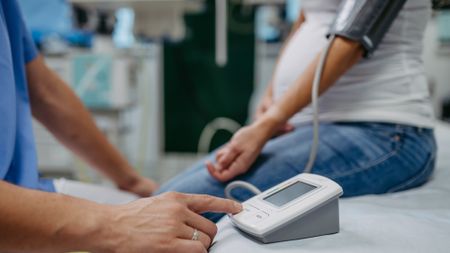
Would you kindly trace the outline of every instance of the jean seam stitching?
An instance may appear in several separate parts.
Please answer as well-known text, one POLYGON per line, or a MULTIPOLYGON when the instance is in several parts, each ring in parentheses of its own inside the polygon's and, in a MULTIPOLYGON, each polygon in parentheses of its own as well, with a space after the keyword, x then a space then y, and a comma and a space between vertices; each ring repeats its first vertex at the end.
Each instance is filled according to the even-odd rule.
POLYGON ((338 173, 333 175, 333 178, 340 178, 352 175, 358 173, 366 171, 386 161, 391 158, 397 154, 398 149, 394 149, 396 150, 393 150, 381 157, 373 161, 368 165, 354 169, 353 170, 342 173, 338 173))
POLYGON ((430 166, 431 165, 430 163, 435 159, 435 155, 431 155, 428 157, 429 159, 423 169, 418 173, 411 178, 404 182, 398 185, 387 190, 388 193, 390 193, 398 191, 414 183, 417 179, 421 177, 431 169, 430 166))

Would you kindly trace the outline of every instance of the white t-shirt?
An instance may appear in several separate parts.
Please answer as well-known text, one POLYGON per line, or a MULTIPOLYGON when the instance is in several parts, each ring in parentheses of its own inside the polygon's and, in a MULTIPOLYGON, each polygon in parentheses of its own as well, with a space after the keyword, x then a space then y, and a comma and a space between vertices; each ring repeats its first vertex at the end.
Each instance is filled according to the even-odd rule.
MULTIPOLYGON (((429 0, 408 0, 397 18, 371 58, 362 60, 354 66, 345 74, 326 92, 319 98, 320 117, 321 121, 336 122, 368 122, 397 123, 425 127, 433 127, 433 114, 427 82, 424 71, 422 56, 424 30, 431 13, 431 5, 429 0)), ((311 62, 325 46, 327 41, 325 36, 337 12, 341 0, 302 0, 306 20, 293 36, 281 55, 274 77, 274 100, 280 99, 283 94, 299 77, 311 62)), ((312 118, 312 111, 310 107, 306 107, 290 119, 292 124, 302 124, 310 122, 312 118)))

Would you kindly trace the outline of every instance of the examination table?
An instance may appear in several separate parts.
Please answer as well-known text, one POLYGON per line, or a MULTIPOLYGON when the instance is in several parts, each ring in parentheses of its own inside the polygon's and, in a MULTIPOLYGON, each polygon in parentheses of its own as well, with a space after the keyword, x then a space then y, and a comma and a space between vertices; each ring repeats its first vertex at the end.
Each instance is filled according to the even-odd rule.
POLYGON ((422 187, 402 192, 384 195, 366 196, 340 200, 340 207, 341 230, 338 234, 308 239, 270 244, 261 244, 242 235, 234 228, 227 216, 218 223, 219 231, 210 253, 300 253, 304 252, 315 253, 357 253, 381 252, 385 253, 396 252, 423 253, 427 252, 440 253, 450 253, 450 124, 440 123, 436 124, 436 136, 439 149, 436 170, 431 181, 422 187))

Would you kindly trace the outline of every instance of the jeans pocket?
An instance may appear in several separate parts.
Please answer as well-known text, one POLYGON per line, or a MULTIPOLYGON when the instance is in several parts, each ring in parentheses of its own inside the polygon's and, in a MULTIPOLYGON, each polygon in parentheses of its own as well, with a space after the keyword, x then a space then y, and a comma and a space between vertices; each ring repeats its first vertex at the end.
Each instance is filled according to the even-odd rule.
MULTIPOLYGON (((409 189, 420 186, 427 182, 433 172, 435 167, 436 157, 436 153, 437 153, 435 140, 433 134, 428 133, 421 136, 422 146, 421 144, 422 152, 427 152, 428 154, 422 156, 425 158, 419 159, 419 163, 415 164, 418 165, 412 167, 417 167, 416 172, 399 184, 387 190, 387 192, 395 192, 409 189)), ((418 153, 417 155, 419 158, 420 156, 418 153)))
POLYGON ((330 138, 324 141, 326 148, 330 154, 325 166, 327 166, 331 177, 336 178, 340 178, 345 177, 368 170, 384 162, 397 154, 398 150, 402 148, 404 135, 401 129, 390 126, 387 127, 377 126, 377 128, 368 127, 367 124, 365 126, 348 131, 339 132, 341 140, 330 138))

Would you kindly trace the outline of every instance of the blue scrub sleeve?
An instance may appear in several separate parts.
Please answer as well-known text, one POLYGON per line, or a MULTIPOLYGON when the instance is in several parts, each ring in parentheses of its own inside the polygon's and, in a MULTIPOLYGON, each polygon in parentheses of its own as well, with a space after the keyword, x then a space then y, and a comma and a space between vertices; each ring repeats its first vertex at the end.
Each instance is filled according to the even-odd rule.
POLYGON ((21 14, 20 15, 20 22, 22 23, 21 28, 22 26, 22 33, 23 39, 22 37, 23 43, 23 51, 24 55, 25 63, 29 63, 37 57, 39 53, 33 40, 31 34, 28 29, 21 14))

